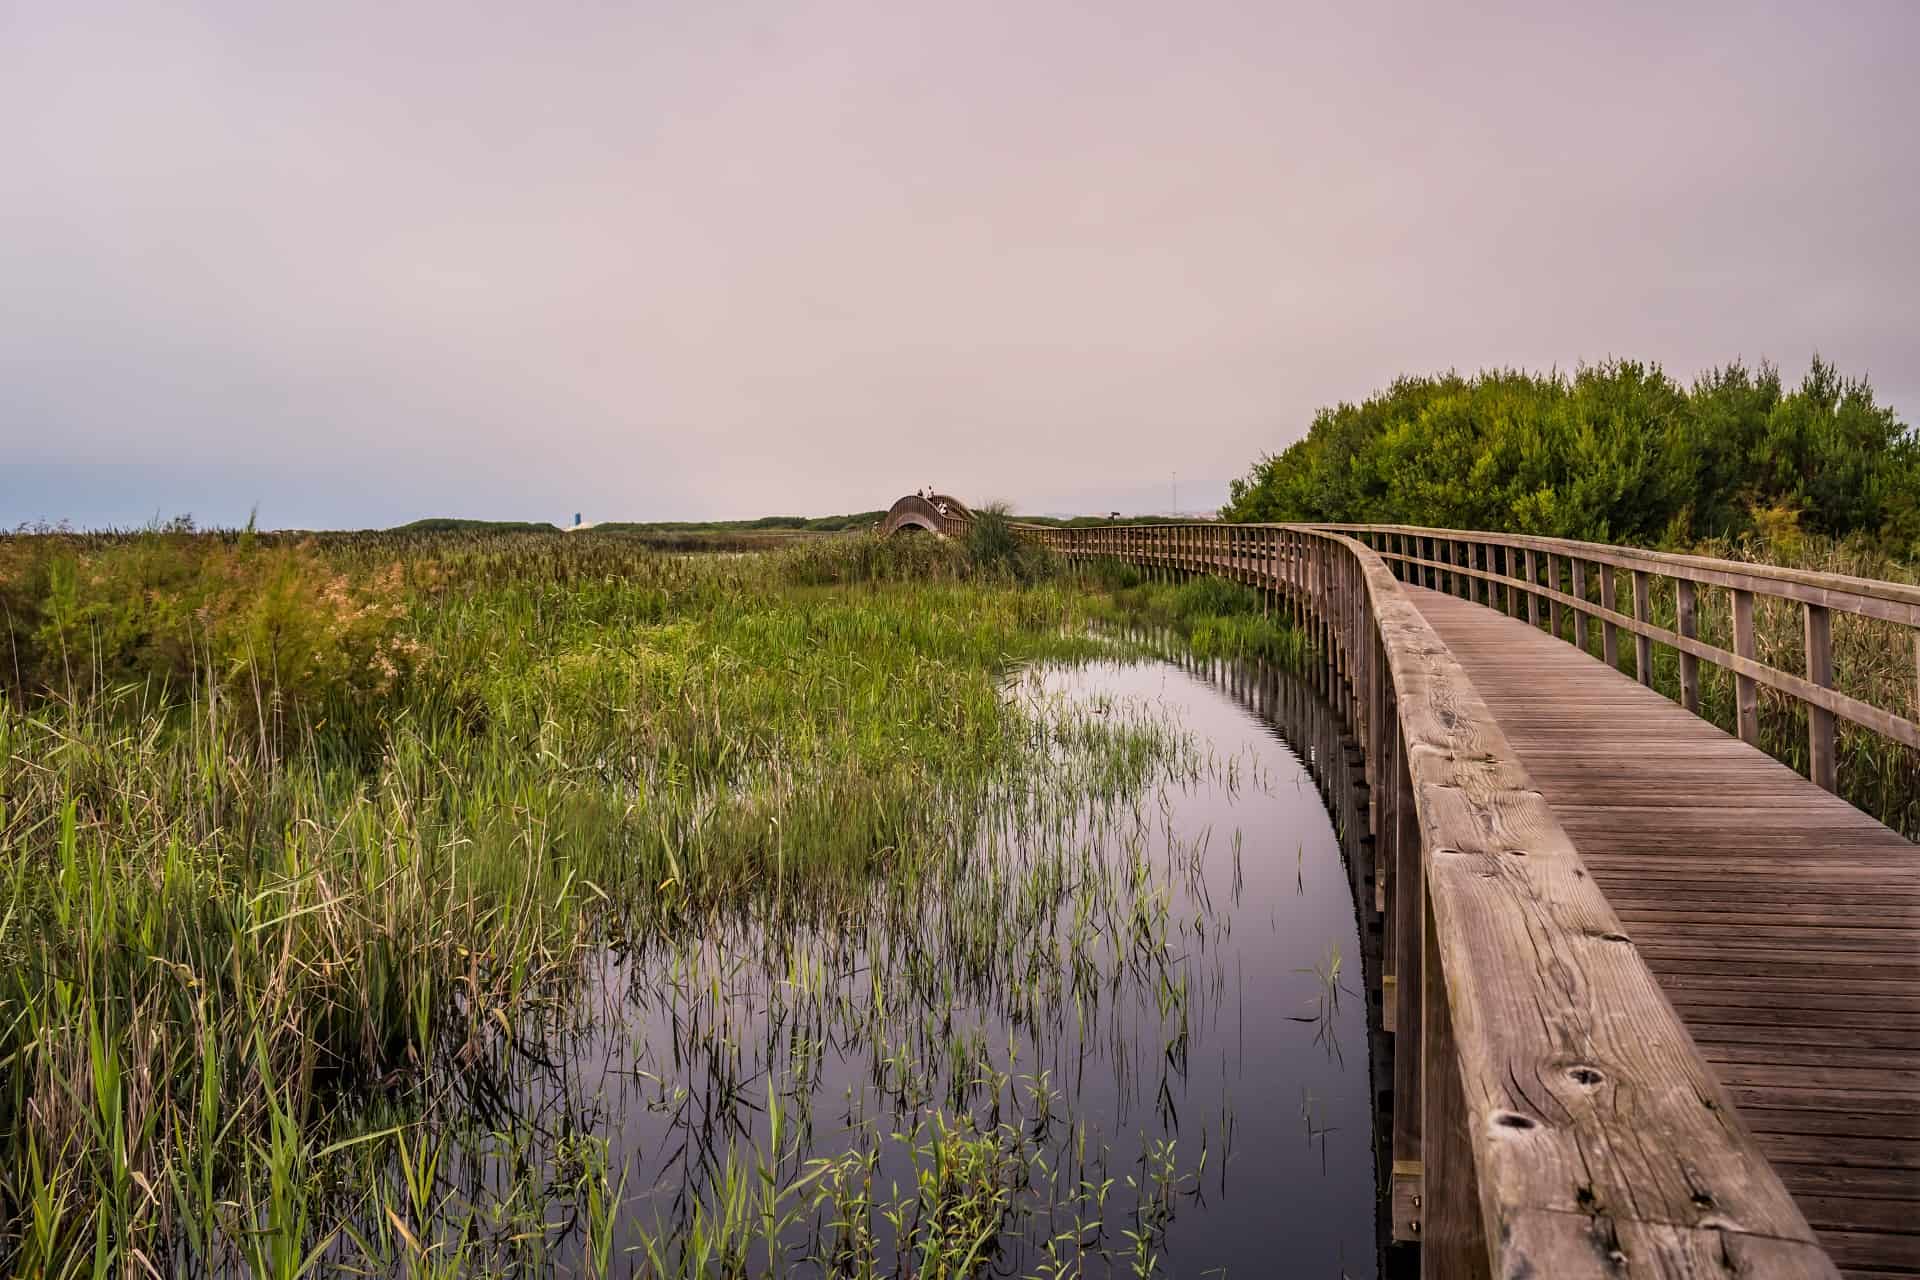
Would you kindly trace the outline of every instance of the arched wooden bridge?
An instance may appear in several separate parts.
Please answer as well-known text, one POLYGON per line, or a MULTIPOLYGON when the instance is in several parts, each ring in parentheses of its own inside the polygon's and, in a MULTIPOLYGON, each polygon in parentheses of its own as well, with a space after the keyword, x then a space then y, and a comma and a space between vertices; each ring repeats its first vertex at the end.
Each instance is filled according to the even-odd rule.
MULTIPOLYGON (((1861 726, 1896 753, 1920 749, 1920 587, 1552 539, 1418 528, 1204 523, 1020 529, 1071 561, 1116 557, 1157 576, 1217 575, 1247 584, 1316 640, 1327 686, 1364 754, 1376 902, 1385 928, 1384 1017, 1393 1033, 1392 1193, 1394 1238, 1420 1241, 1423 1274, 1450 1276, 1916 1276, 1920 1259, 1920 848, 1838 797, 1837 722, 1861 726), (1871 630, 1913 674, 1912 704, 1894 712, 1835 689, 1834 623, 1871 630), (1761 751, 1760 687, 1805 710, 1807 777, 1761 751), (1792 671, 1772 664, 1756 643, 1755 608, 1801 613, 1792 671), (1728 674, 1737 735, 1700 718, 1702 661, 1728 674), (1674 701, 1653 689, 1656 657, 1677 669, 1674 701), (1622 671, 1621 637, 1632 638, 1632 677, 1622 671)), ((899 501, 882 526, 962 533, 972 514, 951 497, 899 501)))

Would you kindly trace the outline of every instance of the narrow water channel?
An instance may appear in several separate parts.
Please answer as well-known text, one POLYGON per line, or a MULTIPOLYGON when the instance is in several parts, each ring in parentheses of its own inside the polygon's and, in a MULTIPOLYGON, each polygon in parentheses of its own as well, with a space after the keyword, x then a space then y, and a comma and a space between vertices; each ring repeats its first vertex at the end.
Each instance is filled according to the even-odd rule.
POLYGON ((1269 720, 1273 707, 1312 708, 1312 696, 1279 676, 1157 661, 1033 669, 1010 680, 1007 697, 1028 702, 1041 725, 1112 722, 1181 740, 1173 763, 1066 814, 1012 802, 975 835, 974 861, 904 920, 897 910, 780 927, 716 920, 693 941, 605 953, 584 1010, 498 1108, 503 1128, 460 1152, 475 1204, 486 1187, 524 1188, 526 1161, 547 1164, 555 1187, 579 1172, 551 1158, 560 1149, 611 1190, 607 1208, 563 1234, 555 1260, 573 1271, 603 1251, 611 1274, 702 1274, 700 1242, 749 1246, 754 1269, 807 1274, 966 1274, 983 1257, 987 1274, 1362 1277, 1377 1274, 1378 1224, 1366 988, 1350 869, 1308 766, 1311 730, 1269 720))

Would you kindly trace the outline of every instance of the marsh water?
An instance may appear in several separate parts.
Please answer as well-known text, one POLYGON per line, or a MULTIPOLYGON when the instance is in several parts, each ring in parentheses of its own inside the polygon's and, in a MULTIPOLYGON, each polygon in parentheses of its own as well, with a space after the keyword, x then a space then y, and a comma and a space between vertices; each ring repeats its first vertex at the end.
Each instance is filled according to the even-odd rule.
POLYGON ((549 1225, 568 1203, 554 1261, 573 1271, 702 1273, 702 1251, 748 1240, 753 1272, 967 1274, 984 1258, 993 1275, 1127 1274, 1373 1276, 1379 1250, 1366 991, 1351 875, 1298 729, 1271 722, 1265 708, 1312 697, 1273 674, 1154 661, 1022 671, 1006 687, 1059 737, 1064 769, 1077 731, 1115 725, 1176 749, 1138 777, 1064 809, 1010 795, 970 837, 974 863, 909 903, 786 923, 716 920, 692 941, 606 950, 593 967, 586 999, 493 1104, 494 1123, 462 1139, 454 1165, 483 1216, 512 1217, 488 1198, 528 1197, 530 1162, 555 1198, 532 1211, 549 1225), (599 1187, 587 1211, 559 1187, 599 1187))

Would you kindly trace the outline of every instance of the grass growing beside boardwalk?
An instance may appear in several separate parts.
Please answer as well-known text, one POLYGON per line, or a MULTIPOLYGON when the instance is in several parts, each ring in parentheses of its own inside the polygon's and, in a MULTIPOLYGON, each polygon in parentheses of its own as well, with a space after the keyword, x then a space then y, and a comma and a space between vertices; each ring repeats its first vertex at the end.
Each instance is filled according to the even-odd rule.
POLYGON ((1103 592, 1094 607, 1121 624, 1157 626, 1176 634, 1188 650, 1199 657, 1258 660, 1288 671, 1300 670, 1312 655, 1305 635, 1290 628, 1270 603, 1264 608, 1261 595, 1251 588, 1219 578, 1198 576, 1176 583, 1151 580, 1137 568, 1119 561, 1100 561, 1091 567, 1086 577, 1103 592))
MULTIPOLYGON (((29 1274, 128 1274, 233 1268, 290 1277, 321 1265, 451 1275, 475 1260, 473 1206, 449 1208, 445 1164, 456 1157, 417 1123, 424 1113, 498 1093, 500 1064, 580 998, 583 959, 606 948, 794 925, 887 908, 906 918, 966 879, 979 828, 1017 806, 1126 792, 1174 743, 1137 726, 1073 723, 1046 733, 1000 687, 1015 664, 1112 652, 1090 625, 1117 608, 1038 565, 918 540, 814 542, 777 555, 692 561, 601 539, 484 534, 291 542, 173 532, 132 539, 29 539, 0 545, 6 648, 0 728, 0 1266, 29 1274)), ((919 1242, 963 1275, 981 1264, 1012 1147, 957 1120, 919 1140, 934 1161, 919 1242)), ((602 1271, 617 1188, 585 1136, 524 1200, 503 1198, 492 1238, 544 1241, 551 1201, 602 1271)), ((820 1166, 808 1187, 851 1187, 849 1168, 820 1166)), ((724 1250, 743 1248, 747 1210, 736 1204, 724 1250)), ((1035 872, 1026 892, 1060 895, 1068 881, 1035 872)), ((992 940, 960 934, 952 945, 984 955, 992 940)), ((659 1269, 691 1269, 676 1252, 659 1269)))

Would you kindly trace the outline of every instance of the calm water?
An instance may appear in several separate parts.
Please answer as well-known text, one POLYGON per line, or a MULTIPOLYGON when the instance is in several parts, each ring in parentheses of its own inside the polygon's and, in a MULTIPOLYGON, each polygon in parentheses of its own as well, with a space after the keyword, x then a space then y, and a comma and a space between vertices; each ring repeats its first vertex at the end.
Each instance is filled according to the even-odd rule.
MULTIPOLYGON (((1368 1277, 1376 1271, 1375 1178, 1363 976, 1352 895, 1333 827, 1298 752, 1227 690, 1168 663, 1028 671, 1007 691, 1063 723, 1078 715, 1187 735, 1182 761, 1124 800, 1056 812, 1016 803, 976 841, 978 865, 903 919, 898 909, 779 930, 718 921, 696 942, 604 956, 585 1008, 531 1069, 515 1073, 491 1133, 462 1138, 459 1165, 473 1203, 524 1195, 529 1161, 558 1189, 588 1168, 612 1189, 611 1272, 645 1271, 649 1248, 670 1257, 698 1229, 711 1237, 745 1203, 783 1270, 821 1271, 820 1257, 866 1258, 883 1273, 920 1269, 897 1253, 927 1215, 915 1188, 952 1165, 954 1133, 998 1154, 988 1184, 1011 1186, 990 1273, 1368 1277)), ((556 1260, 576 1268, 592 1226, 580 1222, 561 1239, 556 1260)))

